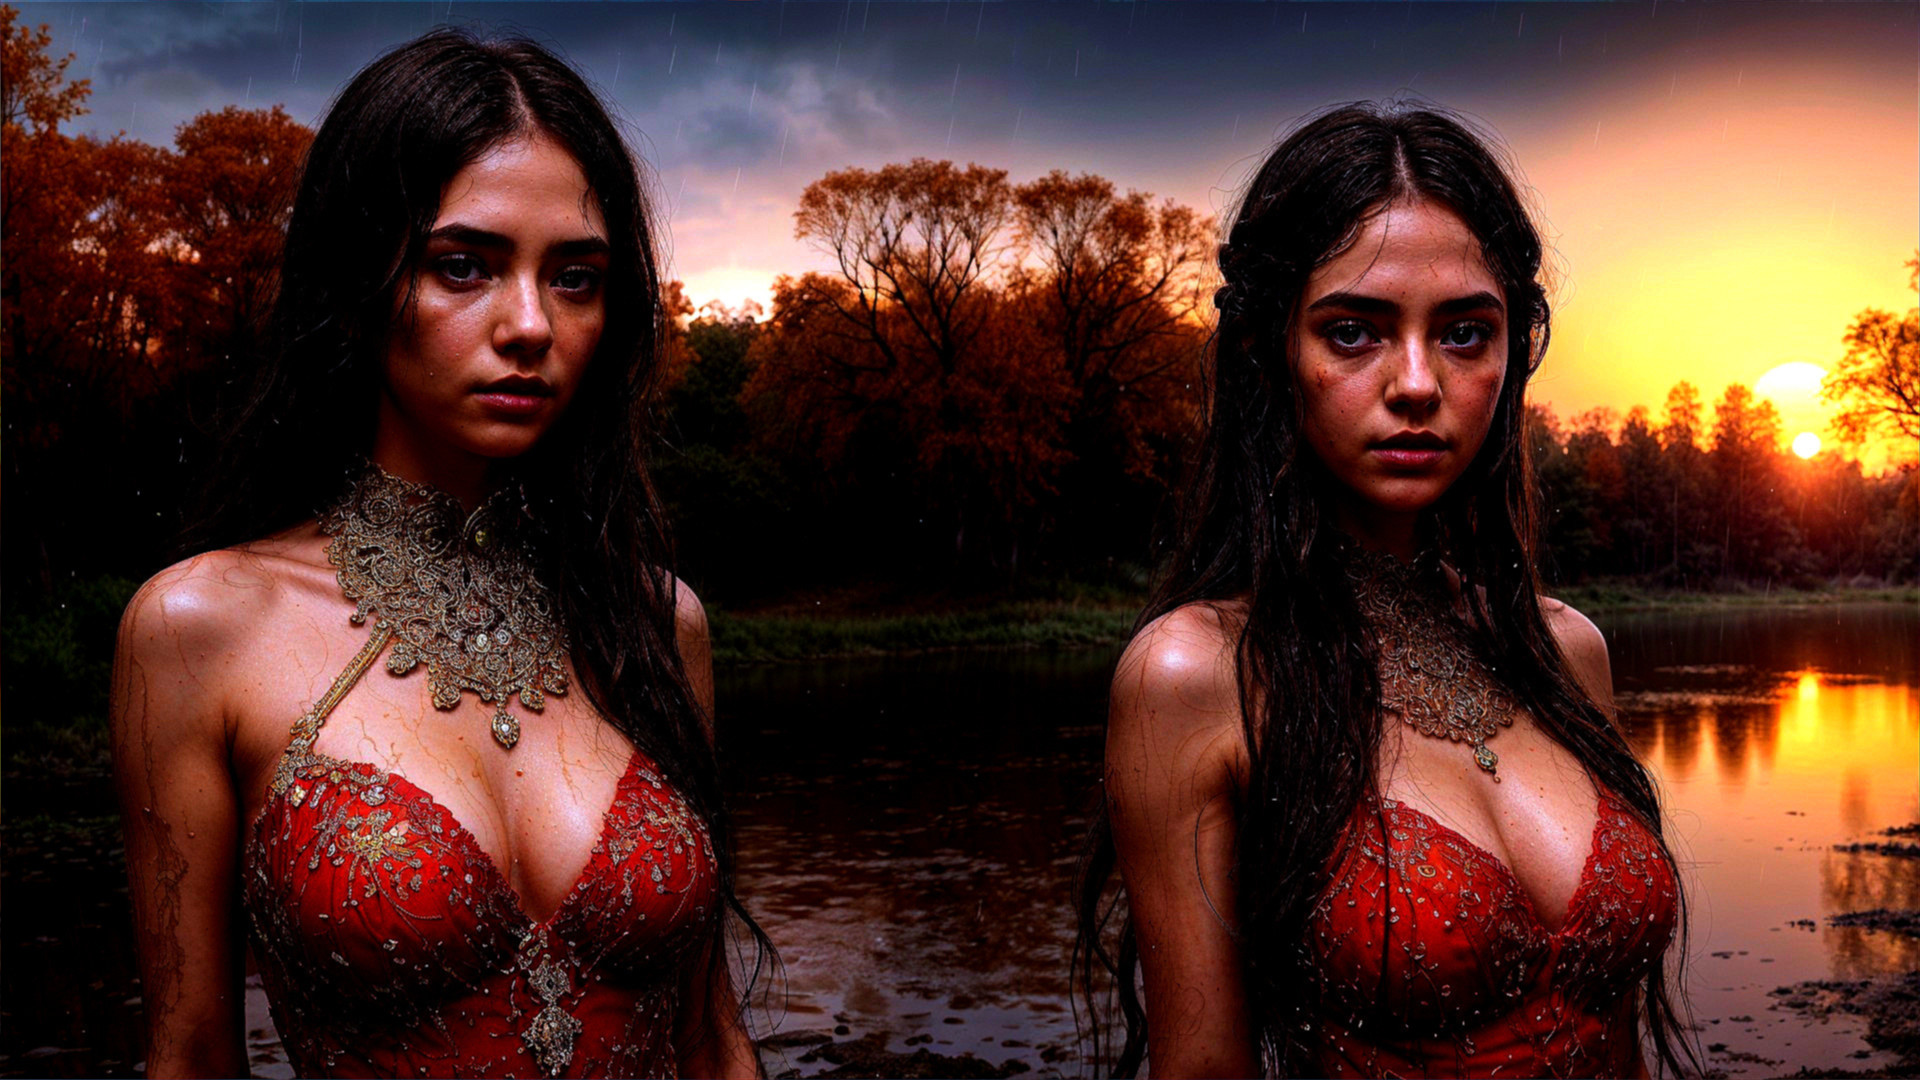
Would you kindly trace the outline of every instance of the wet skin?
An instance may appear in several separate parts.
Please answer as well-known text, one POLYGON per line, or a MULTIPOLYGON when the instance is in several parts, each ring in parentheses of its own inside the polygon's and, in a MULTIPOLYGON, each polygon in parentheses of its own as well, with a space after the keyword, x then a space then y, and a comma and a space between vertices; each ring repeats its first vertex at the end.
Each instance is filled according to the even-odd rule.
MULTIPOLYGON (((1415 523, 1464 473, 1485 441, 1507 372, 1508 311, 1502 290, 1463 221, 1444 207, 1416 199, 1389 205, 1363 220, 1351 245, 1314 270, 1303 291, 1290 344, 1292 370, 1302 404, 1304 441, 1334 479, 1330 510, 1341 528, 1364 546, 1411 558, 1415 551, 1415 523)), ((1142 630, 1124 653, 1114 680, 1106 751, 1108 796, 1132 917, 1141 944, 1151 1067, 1155 1076, 1242 1076, 1259 1074, 1234 934, 1235 803, 1248 768, 1234 655, 1246 604, 1232 601, 1178 608, 1142 630)), ((1522 714, 1497 735, 1502 783, 1494 784, 1458 743, 1420 737, 1388 716, 1376 768, 1382 792, 1432 816, 1507 864, 1550 929, 1560 925, 1585 864, 1598 811, 1597 793, 1576 760, 1522 714)), ((1565 605, 1543 599, 1548 622, 1578 682, 1606 712, 1612 708, 1605 642, 1589 621, 1565 605)))
MULTIPOLYGON (((319 699, 365 641, 366 630, 351 626, 318 524, 309 522, 274 537, 189 559, 158 574, 135 596, 121 624, 113 702, 116 780, 124 812, 149 1028, 149 1075, 243 1075, 239 868, 243 836, 259 813, 294 720, 319 699)), ((500 466, 531 449, 559 423, 594 357, 605 321, 607 246, 603 221, 576 160, 542 133, 496 144, 446 184, 430 243, 396 304, 371 457, 391 473, 440 488, 473 508, 498 484, 500 466)), ((632 748, 579 692, 548 697, 544 711, 524 717, 520 743, 504 753, 488 734, 489 709, 467 694, 451 712, 434 709, 424 674, 394 679, 377 666, 349 693, 321 730, 315 751, 402 775, 428 792, 474 836, 537 921, 552 913, 579 879, 632 748)), ((677 595, 678 643, 698 706, 711 716, 711 666, 705 617, 697 598, 682 586, 677 595)), ((691 1075, 752 1075, 756 1066, 743 1030, 723 1023, 722 1035, 689 1051, 680 1065, 691 1075)), ((731 990, 690 963, 682 1000, 731 1016, 731 990)))

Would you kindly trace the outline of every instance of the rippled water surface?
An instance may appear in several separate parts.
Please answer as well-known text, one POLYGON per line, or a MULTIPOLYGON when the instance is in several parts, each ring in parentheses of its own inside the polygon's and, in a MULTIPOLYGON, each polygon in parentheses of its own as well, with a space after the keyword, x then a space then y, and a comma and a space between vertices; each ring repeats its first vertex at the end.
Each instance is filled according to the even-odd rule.
MULTIPOLYGON (((816 1054, 823 1039, 907 1056, 923 1050, 1028 1075, 1081 1074, 1066 975, 1073 932, 1070 894, 1097 779, 1107 680, 1116 650, 976 653, 719 671, 721 723, 737 810, 740 890, 780 949, 786 979, 773 985, 775 1036, 764 1048, 771 1071, 814 1075, 836 1067, 816 1054)), ((1830 922, 1845 912, 1920 909, 1920 860, 1835 846, 1890 841, 1879 831, 1920 819, 1920 607, 1893 605, 1729 610, 1603 618, 1629 739, 1658 776, 1692 897, 1689 988, 1709 1066, 1733 1077, 1767 1077, 1813 1068, 1892 1066, 1893 1058, 1866 1046, 1864 1019, 1842 1012, 1820 1019, 1778 990, 1816 980, 1859 980, 1920 967, 1920 938, 1830 922)), ((140 1010, 120 859, 105 775, 46 776, 21 771, 7 776, 5 999, 0 1075, 129 1075, 138 1059, 140 1010)), ((261 1075, 288 1075, 257 989, 249 993, 250 1052, 261 1075)))
MULTIPOLYGON (((788 976, 782 1032, 879 1039, 897 1053, 921 1048, 1073 1074, 1080 1068, 1065 975, 1072 938, 1071 889, 1095 784, 1111 650, 1066 653, 966 654, 722 672, 722 708, 734 751, 743 893, 779 946, 788 976)), ((1776 988, 1808 980, 1861 978, 1920 965, 1920 942, 1887 931, 1829 926, 1829 916, 1874 908, 1920 908, 1915 860, 1832 850, 1920 817, 1920 608, 1888 605, 1641 614, 1604 619, 1629 738, 1659 778, 1692 895, 1689 987, 1709 1065, 1735 1076, 1773 1076, 1807 1065, 1861 1068, 1893 1061, 1863 1043, 1864 1022, 1842 1014, 1819 1021, 1776 1005, 1776 988)), ((774 1070, 824 1071, 798 1045, 770 1055, 774 1070)))

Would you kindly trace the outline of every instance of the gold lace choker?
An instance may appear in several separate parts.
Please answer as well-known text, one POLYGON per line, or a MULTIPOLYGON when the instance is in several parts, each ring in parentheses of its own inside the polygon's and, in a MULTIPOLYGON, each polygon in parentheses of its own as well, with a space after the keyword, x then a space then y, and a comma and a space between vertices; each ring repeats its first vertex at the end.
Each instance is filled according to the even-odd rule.
POLYGON ((498 744, 511 750, 519 739, 520 723, 507 709, 508 699, 517 693, 523 708, 542 711, 547 693, 565 694, 567 639, 556 618, 553 598, 537 576, 527 513, 517 484, 497 492, 468 516, 449 494, 399 478, 370 462, 357 474, 343 498, 320 519, 320 529, 331 538, 327 551, 345 598, 357 604, 350 622, 360 626, 373 615, 377 634, 396 639, 385 665, 392 675, 405 675, 424 661, 435 708, 452 711, 467 690, 495 708, 490 730, 498 744))
POLYGON ((1422 735, 1469 744, 1476 764, 1498 781, 1498 756, 1486 743, 1499 729, 1512 724, 1516 704, 1484 659, 1465 620, 1456 612, 1451 591, 1436 555, 1424 554, 1409 566, 1390 555, 1342 543, 1341 556, 1361 614, 1376 638, 1382 709, 1398 716, 1422 735))

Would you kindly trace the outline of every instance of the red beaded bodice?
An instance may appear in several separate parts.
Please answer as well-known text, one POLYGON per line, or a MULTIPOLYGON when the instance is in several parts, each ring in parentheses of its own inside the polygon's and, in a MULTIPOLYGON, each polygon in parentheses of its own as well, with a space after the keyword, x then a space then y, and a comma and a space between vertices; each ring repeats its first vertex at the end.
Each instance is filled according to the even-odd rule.
POLYGON ((1559 929, 1549 930, 1506 864, 1428 815, 1387 798, 1365 800, 1355 812, 1347 843, 1309 923, 1318 1005, 1302 1036, 1322 1076, 1628 1076, 1640 1067, 1635 987, 1671 940, 1679 910, 1674 871, 1650 831, 1611 794, 1602 794, 1586 863, 1559 929))
POLYGON ((533 921, 500 869, 443 805, 402 776, 311 751, 324 711, 318 708, 295 726, 295 738, 247 838, 243 901, 276 1024, 298 1075, 399 1076, 672 1076, 678 1069, 673 1038, 683 966, 713 934, 717 896, 715 859, 705 825, 644 755, 634 752, 580 879, 549 920, 533 921))

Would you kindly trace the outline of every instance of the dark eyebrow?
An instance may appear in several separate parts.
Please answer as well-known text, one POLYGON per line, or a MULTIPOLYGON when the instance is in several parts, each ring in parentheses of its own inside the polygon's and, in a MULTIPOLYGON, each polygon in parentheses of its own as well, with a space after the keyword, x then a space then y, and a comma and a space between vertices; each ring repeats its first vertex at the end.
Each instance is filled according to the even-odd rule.
MULTIPOLYGON (((490 250, 512 251, 516 245, 511 239, 501 234, 458 223, 433 229, 429 236, 429 241, 447 241, 462 245, 490 250)), ((593 236, 563 241, 553 246, 552 254, 563 257, 610 253, 610 245, 603 237, 593 236)))
MULTIPOLYGON (((1401 308, 1393 302, 1381 298, 1346 292, 1332 292, 1311 303, 1306 310, 1310 312, 1331 308, 1336 308, 1370 314, 1397 314, 1401 308)), ((1505 308, 1500 298, 1489 292, 1481 291, 1465 296, 1446 300, 1435 306, 1436 314, 1447 315, 1490 309, 1504 314, 1505 308)))
POLYGON ((1492 310, 1504 314, 1505 306, 1501 299, 1493 293, 1482 291, 1467 296, 1451 299, 1436 305, 1435 312, 1444 315, 1467 313, 1473 311, 1492 310))

